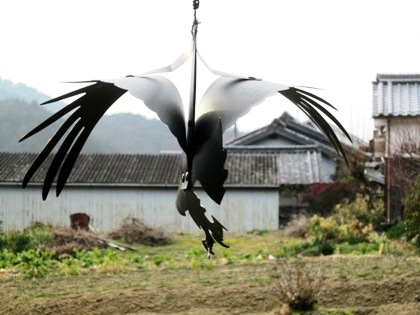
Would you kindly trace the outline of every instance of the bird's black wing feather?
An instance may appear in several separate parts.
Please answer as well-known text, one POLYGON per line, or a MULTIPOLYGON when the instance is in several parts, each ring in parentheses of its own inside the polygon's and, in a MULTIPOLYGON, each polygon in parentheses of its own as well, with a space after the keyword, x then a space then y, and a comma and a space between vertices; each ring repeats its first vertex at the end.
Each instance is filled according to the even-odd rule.
POLYGON ((94 127, 112 104, 116 102, 122 95, 128 91, 134 96, 142 100, 146 106, 158 114, 159 118, 165 123, 176 137, 182 149, 186 149, 186 136, 182 102, 177 89, 170 80, 159 76, 145 76, 137 77, 130 76, 122 78, 104 81, 84 81, 93 84, 66 94, 43 103, 47 104, 80 95, 82 96, 50 117, 23 137, 21 141, 35 134, 70 113, 70 115, 37 157, 24 178, 23 185, 25 187, 36 171, 56 146, 63 140, 46 174, 43 187, 43 199, 46 199, 53 182, 58 173, 56 193, 57 197, 64 187, 77 158, 94 127))
POLYGON ((306 114, 325 135, 338 152, 342 154, 347 164, 348 162, 344 149, 330 125, 321 115, 317 110, 319 110, 335 123, 344 134, 351 142, 351 138, 345 129, 337 119, 319 103, 317 101, 324 103, 324 104, 334 108, 331 104, 319 97, 313 94, 303 90, 292 87, 287 89, 279 92, 279 93, 287 98, 306 114))
POLYGON ((62 100, 72 96, 83 95, 72 103, 54 114, 23 137, 21 141, 37 133, 72 111, 75 110, 66 120, 50 140, 33 163, 24 178, 23 183, 24 188, 34 174, 61 139, 64 140, 48 169, 44 182, 42 195, 45 200, 55 178, 58 174, 56 193, 58 197, 67 180, 71 170, 80 152, 88 137, 97 123, 111 105, 127 91, 117 87, 113 84, 99 81, 92 81, 94 84, 56 98, 49 101, 44 104, 62 100))
MULTIPOLYGON (((344 134, 351 141, 350 136, 339 122, 325 107, 326 106, 336 109, 332 105, 320 97, 301 89, 297 88, 261 80, 251 79, 242 79, 221 76, 208 89, 204 95, 197 109, 197 121, 204 119, 209 128, 215 128, 220 118, 222 122, 223 131, 230 127, 241 117, 250 111, 252 107, 261 103, 268 97, 272 96, 279 93, 287 98, 306 114, 318 127, 326 136, 330 142, 343 157, 347 161, 345 152, 335 133, 329 124, 320 113, 324 114, 335 123, 344 134)), ((199 135, 197 142, 204 143, 209 140, 212 133, 208 132, 199 135)))

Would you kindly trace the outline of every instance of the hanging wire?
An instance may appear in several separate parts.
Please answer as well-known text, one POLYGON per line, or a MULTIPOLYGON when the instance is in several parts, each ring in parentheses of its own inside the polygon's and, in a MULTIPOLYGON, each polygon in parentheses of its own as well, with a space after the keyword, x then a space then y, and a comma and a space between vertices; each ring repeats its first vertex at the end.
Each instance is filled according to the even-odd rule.
POLYGON ((196 17, 196 11, 199 7, 199 0, 193 0, 194 17, 193 26, 192 24, 192 29, 191 33, 192 33, 194 37, 194 33, 195 35, 197 31, 197 26, 199 23, 199 22, 196 17))

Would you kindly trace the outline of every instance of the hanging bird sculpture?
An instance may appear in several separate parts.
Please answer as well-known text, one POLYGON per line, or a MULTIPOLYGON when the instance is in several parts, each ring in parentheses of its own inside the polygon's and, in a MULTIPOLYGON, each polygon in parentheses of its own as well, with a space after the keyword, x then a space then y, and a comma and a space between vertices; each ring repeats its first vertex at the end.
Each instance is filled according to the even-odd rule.
POLYGON ((61 109, 24 136, 20 141, 32 136, 66 115, 66 120, 41 151, 24 177, 23 188, 27 185, 31 178, 55 147, 62 141, 47 171, 42 188, 42 196, 45 201, 55 179, 57 197, 63 189, 80 152, 93 129, 105 112, 123 95, 127 92, 143 101, 146 106, 157 114, 160 120, 168 126, 170 131, 176 138, 183 152, 184 159, 183 168, 180 173, 179 185, 176 206, 180 214, 185 215, 187 210, 194 221, 205 232, 205 238, 202 242, 209 255, 214 254, 212 249, 215 242, 228 248, 223 239, 223 231, 225 227, 212 216, 212 222, 208 219, 198 197, 194 192, 194 184, 198 180, 206 193, 219 205, 222 201, 225 191, 223 186, 228 174, 224 166, 227 154, 223 146, 223 133, 254 106, 261 103, 268 97, 279 94, 287 98, 306 114, 328 138, 337 151, 346 159, 344 150, 332 128, 320 113, 332 120, 350 140, 349 135, 340 123, 325 107, 334 107, 323 99, 302 89, 261 80, 256 78, 233 75, 211 69, 203 60, 197 50, 197 34, 198 22, 195 16, 200 2, 193 0, 194 18, 192 29, 192 42, 188 49, 170 65, 141 75, 124 77, 110 80, 83 81, 79 83, 92 83, 87 86, 43 103, 42 105, 81 95, 78 99, 61 109), (191 57, 192 68, 188 119, 184 115, 184 109, 179 92, 171 81, 158 73, 174 71, 191 57), (198 58, 214 74, 218 77, 205 93, 196 107, 196 94, 197 62, 198 58))

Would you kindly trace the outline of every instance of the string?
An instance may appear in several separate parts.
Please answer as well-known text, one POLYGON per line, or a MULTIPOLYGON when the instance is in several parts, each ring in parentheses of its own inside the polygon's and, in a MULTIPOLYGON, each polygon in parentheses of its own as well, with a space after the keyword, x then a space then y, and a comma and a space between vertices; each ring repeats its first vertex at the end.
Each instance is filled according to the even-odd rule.
POLYGON ((192 29, 191 33, 194 35, 195 34, 197 30, 197 26, 199 23, 196 16, 196 12, 199 7, 199 0, 193 0, 194 17, 193 26, 192 24, 192 29))

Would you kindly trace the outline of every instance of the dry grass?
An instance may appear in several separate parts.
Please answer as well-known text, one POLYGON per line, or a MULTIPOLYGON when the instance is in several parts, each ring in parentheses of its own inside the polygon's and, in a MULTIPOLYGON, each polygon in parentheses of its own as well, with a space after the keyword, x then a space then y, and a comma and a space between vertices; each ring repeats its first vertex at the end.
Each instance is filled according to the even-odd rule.
POLYGON ((273 291, 274 295, 278 297, 279 301, 283 302, 295 311, 306 311, 313 310, 317 303, 317 299, 321 292, 324 284, 324 279, 320 269, 313 266, 307 265, 301 260, 298 259, 293 261, 279 260, 275 268, 274 276, 273 291))
POLYGON ((307 228, 309 227, 310 223, 310 217, 302 213, 299 214, 295 215, 294 215, 284 230, 284 235, 290 237, 295 237, 304 238, 307 232, 307 228))
POLYGON ((75 230, 68 228, 61 228, 53 230, 51 240, 46 243, 41 247, 44 249, 49 249, 55 252, 54 257, 56 258, 63 254, 74 255, 74 249, 90 251, 94 248, 105 248, 109 245, 102 240, 99 239, 90 233, 85 231, 79 230, 75 230))
POLYGON ((115 230, 108 234, 108 238, 109 237, 115 240, 119 240, 131 244, 135 243, 142 244, 152 246, 165 245, 173 243, 173 238, 161 230, 153 229, 147 226, 139 219, 132 217, 126 217, 121 223, 118 229, 115 230))

